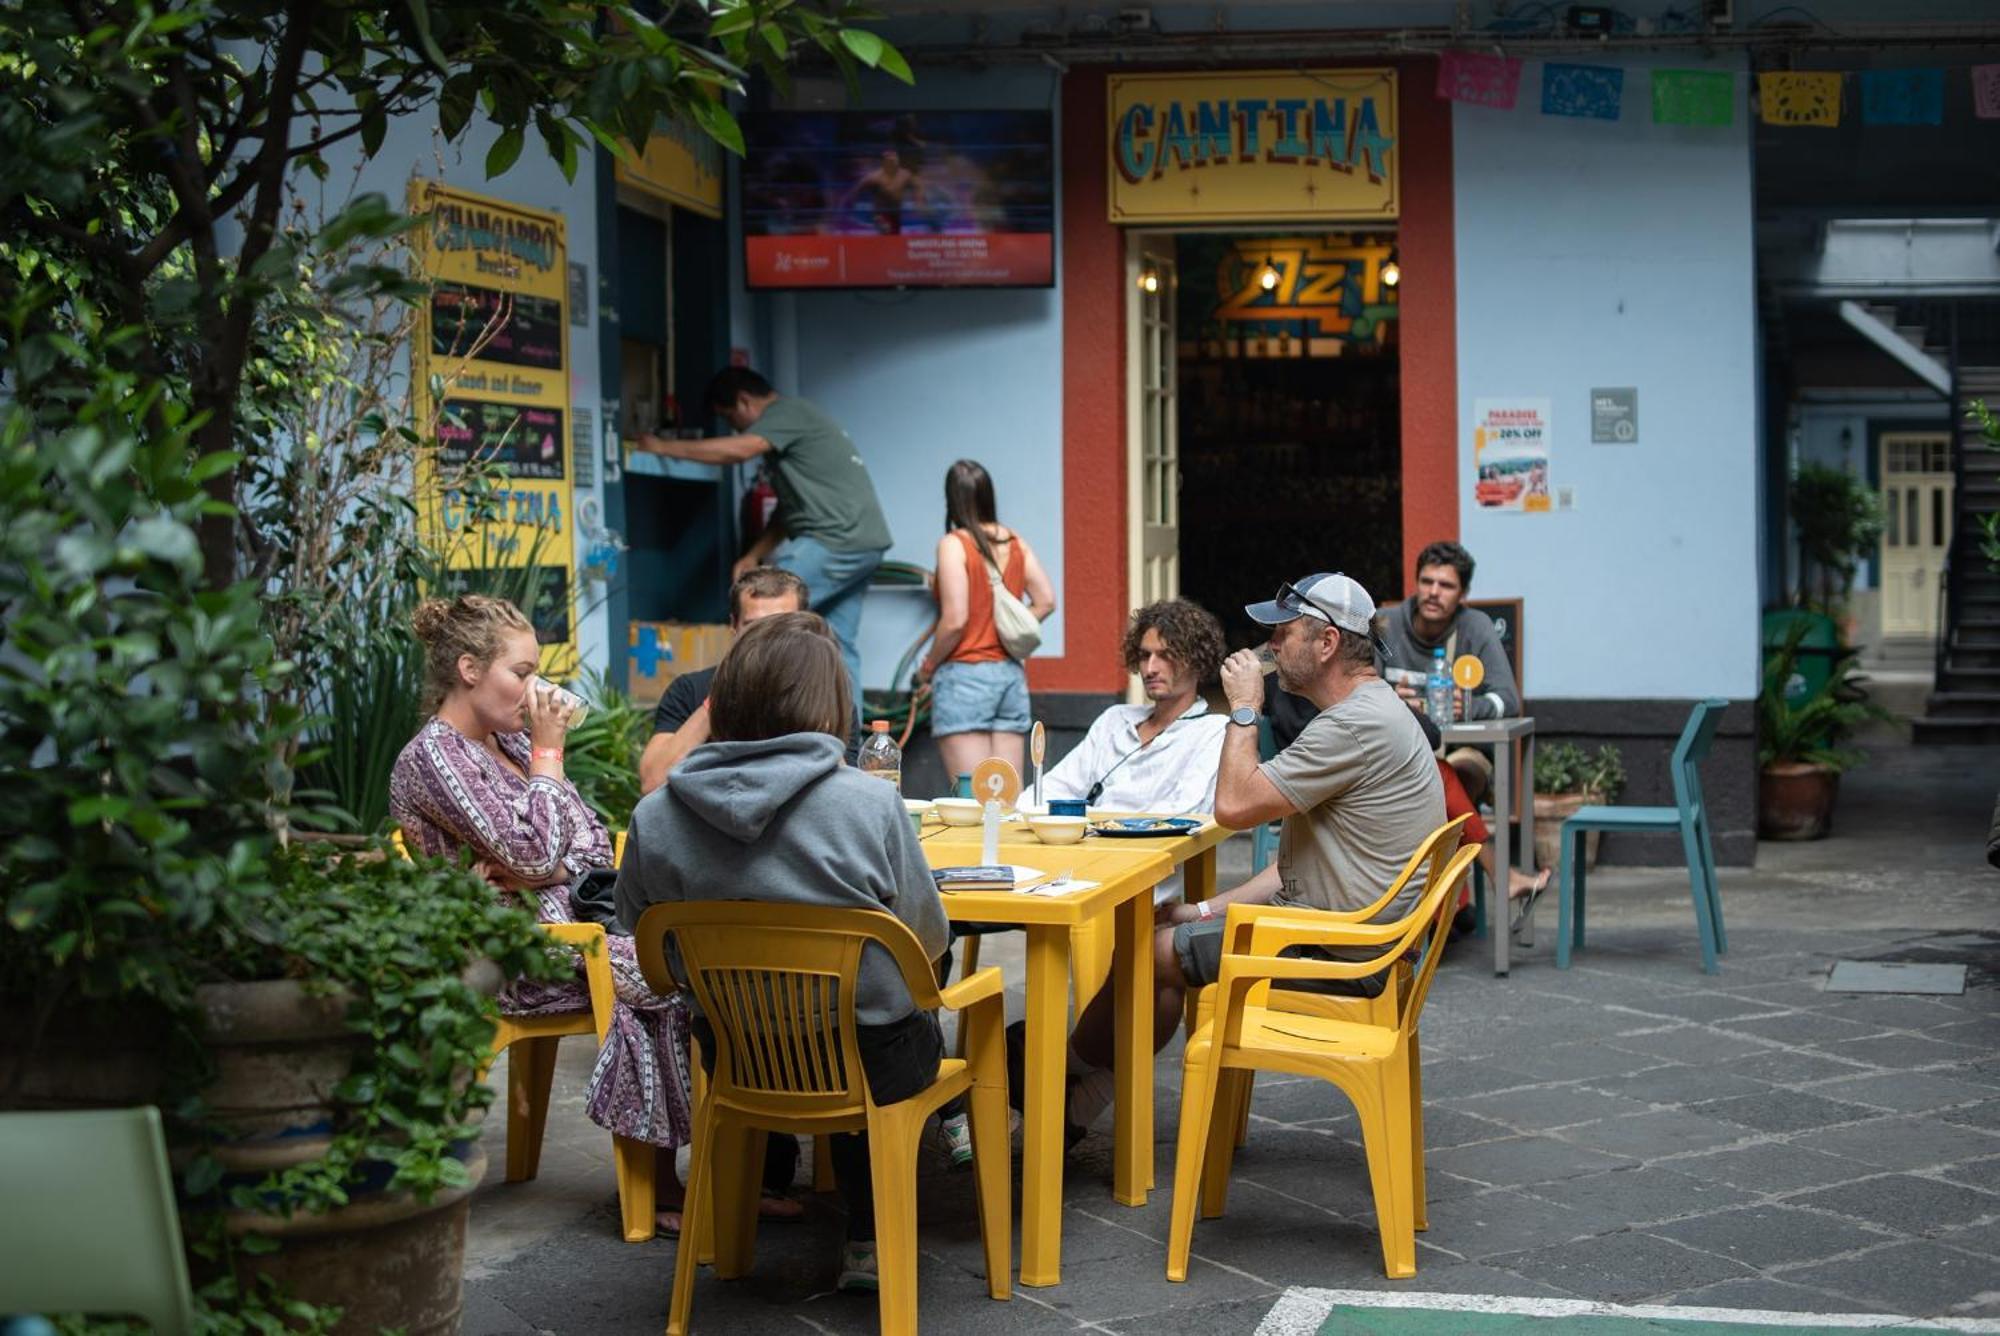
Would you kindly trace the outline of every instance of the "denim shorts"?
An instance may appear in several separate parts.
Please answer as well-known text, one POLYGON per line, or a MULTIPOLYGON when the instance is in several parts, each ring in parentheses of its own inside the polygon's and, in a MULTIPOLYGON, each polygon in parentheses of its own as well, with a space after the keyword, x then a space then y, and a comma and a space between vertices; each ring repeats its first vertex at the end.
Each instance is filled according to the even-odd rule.
POLYGON ((946 662, 934 673, 931 727, 934 736, 968 732, 1003 732, 1026 733, 1032 725, 1024 666, 1010 659, 980 662, 946 662))

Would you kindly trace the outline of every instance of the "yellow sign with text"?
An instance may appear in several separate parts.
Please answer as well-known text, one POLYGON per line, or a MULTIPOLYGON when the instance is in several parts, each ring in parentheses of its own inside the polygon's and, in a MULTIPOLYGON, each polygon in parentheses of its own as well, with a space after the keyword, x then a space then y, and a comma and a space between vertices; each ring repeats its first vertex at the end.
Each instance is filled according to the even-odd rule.
POLYGON ((1109 81, 1109 218, 1120 224, 1196 224, 1388 220, 1399 215, 1399 157, 1396 72, 1391 69, 1334 69, 1325 71, 1181 73, 1110 76, 1109 81))
POLYGON ((481 579, 480 589, 496 587, 523 601, 543 645, 543 673, 566 678, 575 668, 573 493, 569 462, 569 403, 566 240, 562 217, 421 180, 410 187, 411 212, 427 217, 412 243, 431 290, 414 335, 412 354, 416 422, 435 425, 436 448, 421 455, 416 498, 423 523, 453 571, 519 572, 520 578, 481 579), (480 484, 483 471, 503 468, 507 479, 496 488, 480 484))
POLYGON ((686 124, 663 119, 657 124, 644 149, 631 164, 618 158, 613 169, 616 181, 713 219, 722 218, 724 166, 721 148, 703 132, 686 124))

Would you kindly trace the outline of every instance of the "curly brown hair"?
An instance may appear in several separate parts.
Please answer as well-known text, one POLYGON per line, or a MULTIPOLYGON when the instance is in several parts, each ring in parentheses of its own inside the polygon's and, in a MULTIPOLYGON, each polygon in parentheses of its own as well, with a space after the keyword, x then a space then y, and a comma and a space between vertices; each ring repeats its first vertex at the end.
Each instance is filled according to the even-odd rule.
POLYGON ((1147 630, 1157 630, 1170 655, 1178 662, 1194 670, 1198 686, 1215 680, 1226 651, 1222 626, 1215 616, 1199 605, 1182 598, 1171 598, 1150 604, 1133 612, 1123 640, 1123 660, 1128 671, 1137 671, 1141 655, 1140 644, 1147 630))

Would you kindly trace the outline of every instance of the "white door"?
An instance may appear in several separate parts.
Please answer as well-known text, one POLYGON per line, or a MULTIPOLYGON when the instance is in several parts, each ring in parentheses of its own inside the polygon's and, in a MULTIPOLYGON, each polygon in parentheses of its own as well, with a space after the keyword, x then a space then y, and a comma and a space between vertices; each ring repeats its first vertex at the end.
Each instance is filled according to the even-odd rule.
POLYGON ((1177 281, 1173 237, 1135 234, 1128 238, 1126 271, 1128 347, 1128 425, 1129 603, 1134 608, 1179 594, 1180 473, 1177 442, 1175 303, 1177 281))
POLYGON ((1881 440, 1881 471, 1885 524, 1881 545, 1882 635, 1935 637, 1938 629, 1939 591, 1945 555, 1950 546, 1953 516, 1953 482, 1950 439, 1946 433, 1885 433, 1881 440))

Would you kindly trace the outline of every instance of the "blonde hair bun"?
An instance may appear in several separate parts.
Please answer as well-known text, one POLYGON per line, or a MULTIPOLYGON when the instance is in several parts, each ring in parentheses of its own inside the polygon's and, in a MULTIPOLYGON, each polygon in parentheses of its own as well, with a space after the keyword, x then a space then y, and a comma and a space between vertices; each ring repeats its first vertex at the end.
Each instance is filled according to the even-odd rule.
POLYGON ((411 625, 418 638, 428 643, 435 641, 445 629, 452 617, 452 606, 450 601, 440 598, 427 598, 420 602, 411 614, 411 625))

